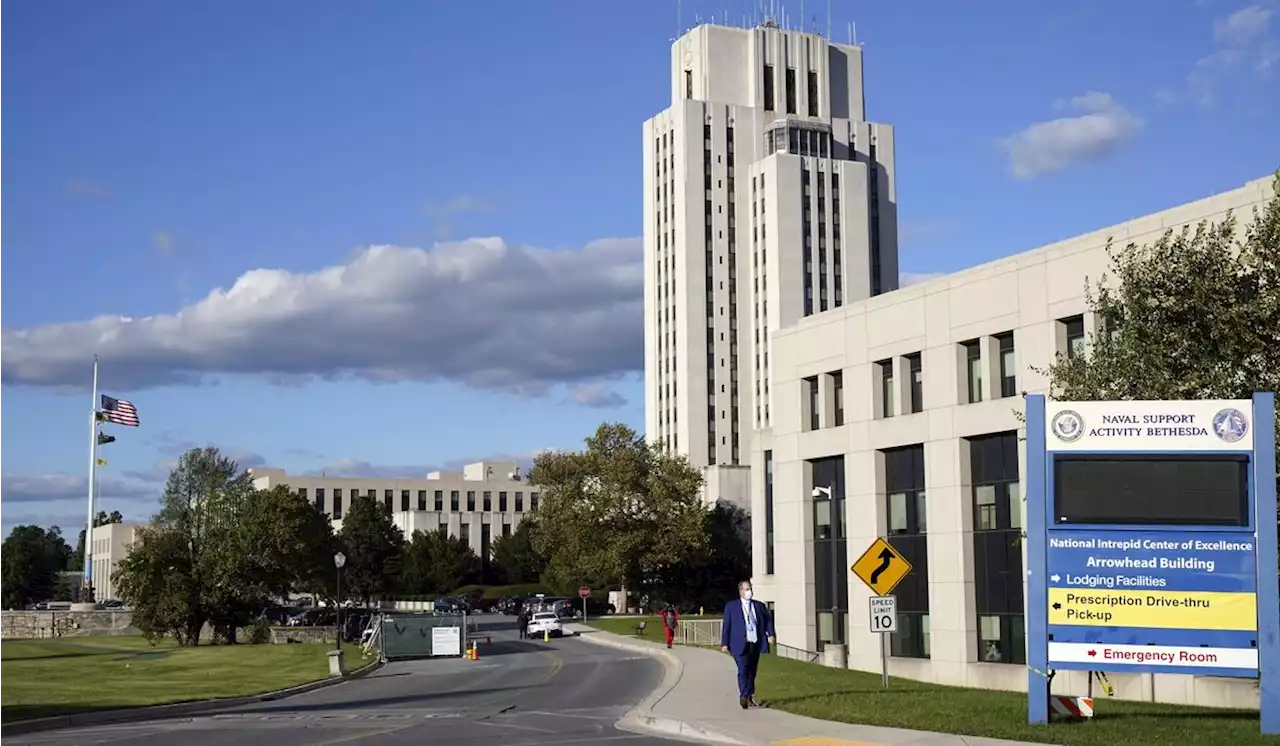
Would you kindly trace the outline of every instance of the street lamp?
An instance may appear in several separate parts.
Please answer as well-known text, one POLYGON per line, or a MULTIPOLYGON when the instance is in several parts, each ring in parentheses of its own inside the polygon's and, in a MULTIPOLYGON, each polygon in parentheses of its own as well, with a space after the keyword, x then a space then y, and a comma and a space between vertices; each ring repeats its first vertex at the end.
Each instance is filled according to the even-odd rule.
POLYGON ((341 654, 343 639, 342 616, 341 576, 341 572, 346 562, 345 554, 340 551, 333 556, 334 564, 337 570, 337 597, 336 601, 337 605, 337 649, 341 654))

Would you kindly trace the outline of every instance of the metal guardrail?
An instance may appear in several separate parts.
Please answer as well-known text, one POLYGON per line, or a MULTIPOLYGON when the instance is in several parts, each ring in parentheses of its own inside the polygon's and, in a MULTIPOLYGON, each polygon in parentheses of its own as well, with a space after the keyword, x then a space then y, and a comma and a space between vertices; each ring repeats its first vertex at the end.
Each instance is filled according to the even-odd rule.
POLYGON ((680 619, 677 625, 677 642, 684 645, 695 646, 712 646, 716 647, 720 645, 722 625, 722 619, 680 619))
POLYGON ((808 663, 816 663, 821 656, 819 652, 810 651, 778 643, 773 644, 773 652, 778 657, 801 661, 808 663))

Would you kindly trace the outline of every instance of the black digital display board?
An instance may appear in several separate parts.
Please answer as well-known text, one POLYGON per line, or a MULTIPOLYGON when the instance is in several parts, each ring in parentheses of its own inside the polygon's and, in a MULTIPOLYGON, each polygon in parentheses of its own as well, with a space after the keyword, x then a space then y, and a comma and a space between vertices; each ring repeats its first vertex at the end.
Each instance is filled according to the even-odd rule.
POLYGON ((1238 526, 1249 526, 1248 477, 1249 459, 1238 455, 1092 455, 1070 456, 1058 454, 1054 456, 1052 521, 1058 525, 1083 524, 1112 524, 1238 526))

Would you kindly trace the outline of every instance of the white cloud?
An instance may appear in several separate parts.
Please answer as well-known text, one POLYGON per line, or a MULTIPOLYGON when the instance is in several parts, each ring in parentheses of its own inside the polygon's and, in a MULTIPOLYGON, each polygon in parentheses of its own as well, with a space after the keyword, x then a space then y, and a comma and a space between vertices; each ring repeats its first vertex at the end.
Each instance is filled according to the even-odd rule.
POLYGON ((1193 102, 1205 108, 1213 107, 1217 102, 1219 89, 1224 80, 1241 76, 1243 67, 1252 67, 1252 72, 1265 76, 1280 58, 1280 45, 1269 34, 1273 11, 1256 3, 1214 21, 1212 36, 1216 48, 1210 53, 1198 59, 1187 76, 1186 85, 1188 95, 1193 102))
POLYGON ((374 381, 453 381, 478 388, 537 396, 555 384, 580 384, 642 368, 642 251, 640 239, 602 239, 574 251, 511 246, 499 238, 477 238, 423 249, 376 245, 356 253, 348 262, 307 273, 262 268, 246 272, 228 289, 215 289, 204 298, 173 313, 137 318, 104 315, 88 320, 2 330, 3 383, 86 387, 88 359, 100 353, 103 371, 120 391, 177 383, 198 383, 210 374, 254 374, 274 379, 351 377, 374 381))
POLYGON ((1272 11, 1259 5, 1253 5, 1237 11, 1226 17, 1215 21, 1213 32, 1214 41, 1225 46, 1238 48, 1250 45, 1266 34, 1272 15, 1272 11))
POLYGON ((1009 158, 1011 170, 1017 178, 1024 179, 1062 170, 1082 162, 1102 158, 1139 133, 1144 122, 1121 106, 1107 93, 1089 92, 1066 101, 1057 102, 1057 107, 1078 110, 1080 114, 1037 123, 1004 139, 1002 144, 1009 158))
POLYGON ((627 402, 626 398, 619 393, 598 383, 581 384, 573 388, 570 393, 573 402, 580 405, 596 408, 616 408, 624 406, 627 402))

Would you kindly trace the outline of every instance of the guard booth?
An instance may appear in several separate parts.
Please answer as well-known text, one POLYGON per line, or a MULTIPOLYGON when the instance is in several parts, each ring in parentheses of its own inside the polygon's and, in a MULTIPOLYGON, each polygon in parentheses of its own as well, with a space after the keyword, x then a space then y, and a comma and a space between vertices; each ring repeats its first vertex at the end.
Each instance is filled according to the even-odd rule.
POLYGON ((1277 526, 1274 393, 1260 393, 1249 400, 1047 402, 1042 395, 1027 396, 1027 471, 1026 482, 1028 717, 1032 724, 1049 722, 1052 671, 1069 670, 1234 677, 1260 680, 1262 734, 1280 733, 1280 566, 1277 555, 1277 526))
POLYGON ((377 647, 381 661, 447 657, 462 658, 467 645, 467 616, 464 612, 455 614, 415 613, 392 613, 383 614, 380 627, 377 631, 377 647))

